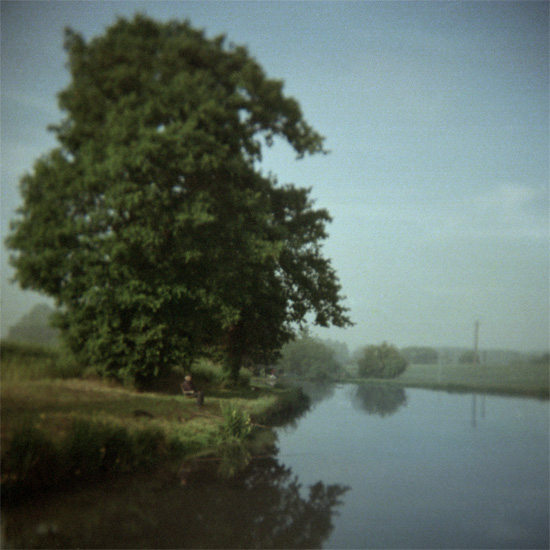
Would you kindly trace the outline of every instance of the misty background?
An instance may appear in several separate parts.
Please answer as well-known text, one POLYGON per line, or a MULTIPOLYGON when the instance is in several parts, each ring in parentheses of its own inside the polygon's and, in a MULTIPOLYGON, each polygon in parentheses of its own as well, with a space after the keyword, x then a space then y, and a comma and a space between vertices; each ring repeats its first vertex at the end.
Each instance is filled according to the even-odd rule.
MULTIPOLYGON (((270 77, 285 81, 285 93, 298 99, 307 121, 325 137, 330 154, 296 161, 290 149, 280 142, 264 154, 263 171, 273 172, 281 183, 292 182, 311 189, 318 208, 327 208, 334 219, 323 251, 337 271, 355 327, 347 329, 313 329, 315 335, 347 343, 350 349, 386 340, 400 347, 415 345, 472 347, 475 320, 480 320, 479 348, 545 352, 549 347, 549 3, 532 1, 420 2, 366 1, 342 2, 241 2, 1 1, 1 235, 3 243, 21 200, 17 181, 40 155, 57 145, 46 128, 62 119, 55 95, 70 82, 63 50, 63 29, 68 25, 89 39, 103 32, 119 15, 130 17, 139 10, 158 20, 187 19, 211 37, 225 32, 230 42, 246 45, 270 77)), ((1 244, 1 337, 37 304, 54 304, 43 295, 21 290, 10 282, 14 274, 8 263, 9 251, 1 244)))

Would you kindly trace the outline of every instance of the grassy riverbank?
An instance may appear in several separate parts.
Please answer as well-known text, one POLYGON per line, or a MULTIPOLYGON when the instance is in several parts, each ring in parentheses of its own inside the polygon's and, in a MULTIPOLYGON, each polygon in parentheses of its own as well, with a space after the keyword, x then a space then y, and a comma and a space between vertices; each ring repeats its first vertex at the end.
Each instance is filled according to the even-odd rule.
POLYGON ((545 399, 549 398, 549 378, 550 369, 548 364, 524 364, 498 365, 409 365, 404 373, 394 380, 369 380, 375 382, 381 382, 408 387, 416 387, 448 391, 456 391, 503 394, 535 397, 545 399))
POLYGON ((285 414, 304 406, 303 395, 295 390, 279 389, 260 384, 252 388, 246 379, 241 387, 225 387, 217 366, 203 364, 197 378, 202 380, 201 389, 205 389, 205 404, 199 408, 194 399, 175 394, 139 392, 86 375, 76 379, 77 368, 66 366, 54 350, 3 345, 1 400, 2 496, 9 501, 43 490, 66 486, 85 480, 169 464, 178 465, 206 456, 220 458, 221 470, 230 475, 252 455, 263 452, 274 444, 272 432, 266 426, 276 422, 285 414), (211 382, 207 381, 209 368, 211 382))

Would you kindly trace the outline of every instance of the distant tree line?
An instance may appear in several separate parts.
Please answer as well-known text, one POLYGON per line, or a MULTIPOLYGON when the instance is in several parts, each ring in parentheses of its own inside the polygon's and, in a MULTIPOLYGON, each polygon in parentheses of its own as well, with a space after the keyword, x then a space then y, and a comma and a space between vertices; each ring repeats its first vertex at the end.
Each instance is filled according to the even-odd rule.
POLYGON ((305 379, 322 380, 334 380, 351 375, 349 368, 354 366, 359 377, 366 378, 394 378, 403 373, 409 363, 396 347, 385 342, 379 345, 370 345, 358 350, 351 360, 347 347, 343 344, 329 340, 316 339, 307 334, 302 334, 301 337, 285 345, 282 350, 282 355, 276 366, 280 372, 305 379))

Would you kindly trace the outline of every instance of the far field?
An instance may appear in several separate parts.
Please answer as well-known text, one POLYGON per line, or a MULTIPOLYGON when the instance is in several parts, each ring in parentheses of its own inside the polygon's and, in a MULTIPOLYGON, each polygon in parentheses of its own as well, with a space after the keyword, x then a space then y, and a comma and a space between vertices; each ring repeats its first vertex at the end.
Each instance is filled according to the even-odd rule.
POLYGON ((452 390, 468 390, 501 393, 533 395, 539 397, 549 397, 550 365, 542 363, 543 364, 482 365, 410 365, 403 374, 391 382, 408 386, 431 387, 452 390))

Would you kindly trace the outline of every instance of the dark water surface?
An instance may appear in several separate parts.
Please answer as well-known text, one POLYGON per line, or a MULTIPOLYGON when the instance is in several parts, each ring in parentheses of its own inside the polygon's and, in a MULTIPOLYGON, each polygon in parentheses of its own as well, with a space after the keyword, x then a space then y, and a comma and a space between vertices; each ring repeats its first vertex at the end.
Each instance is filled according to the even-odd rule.
POLYGON ((3 547, 30 548, 549 548, 549 401, 491 396, 477 396, 375 386, 351 386, 307 387, 314 401, 311 410, 291 426, 279 429, 279 456, 254 460, 242 477, 223 483, 212 474, 214 463, 201 463, 183 485, 167 473, 133 476, 35 500, 16 509, 2 511, 3 547))
POLYGON ((549 548, 549 401, 482 395, 452 394, 424 390, 393 388, 386 386, 337 386, 329 397, 320 402, 295 428, 279 430, 280 461, 291 469, 304 485, 320 480, 351 486, 334 521, 335 527, 323 545, 327 548, 549 548))

